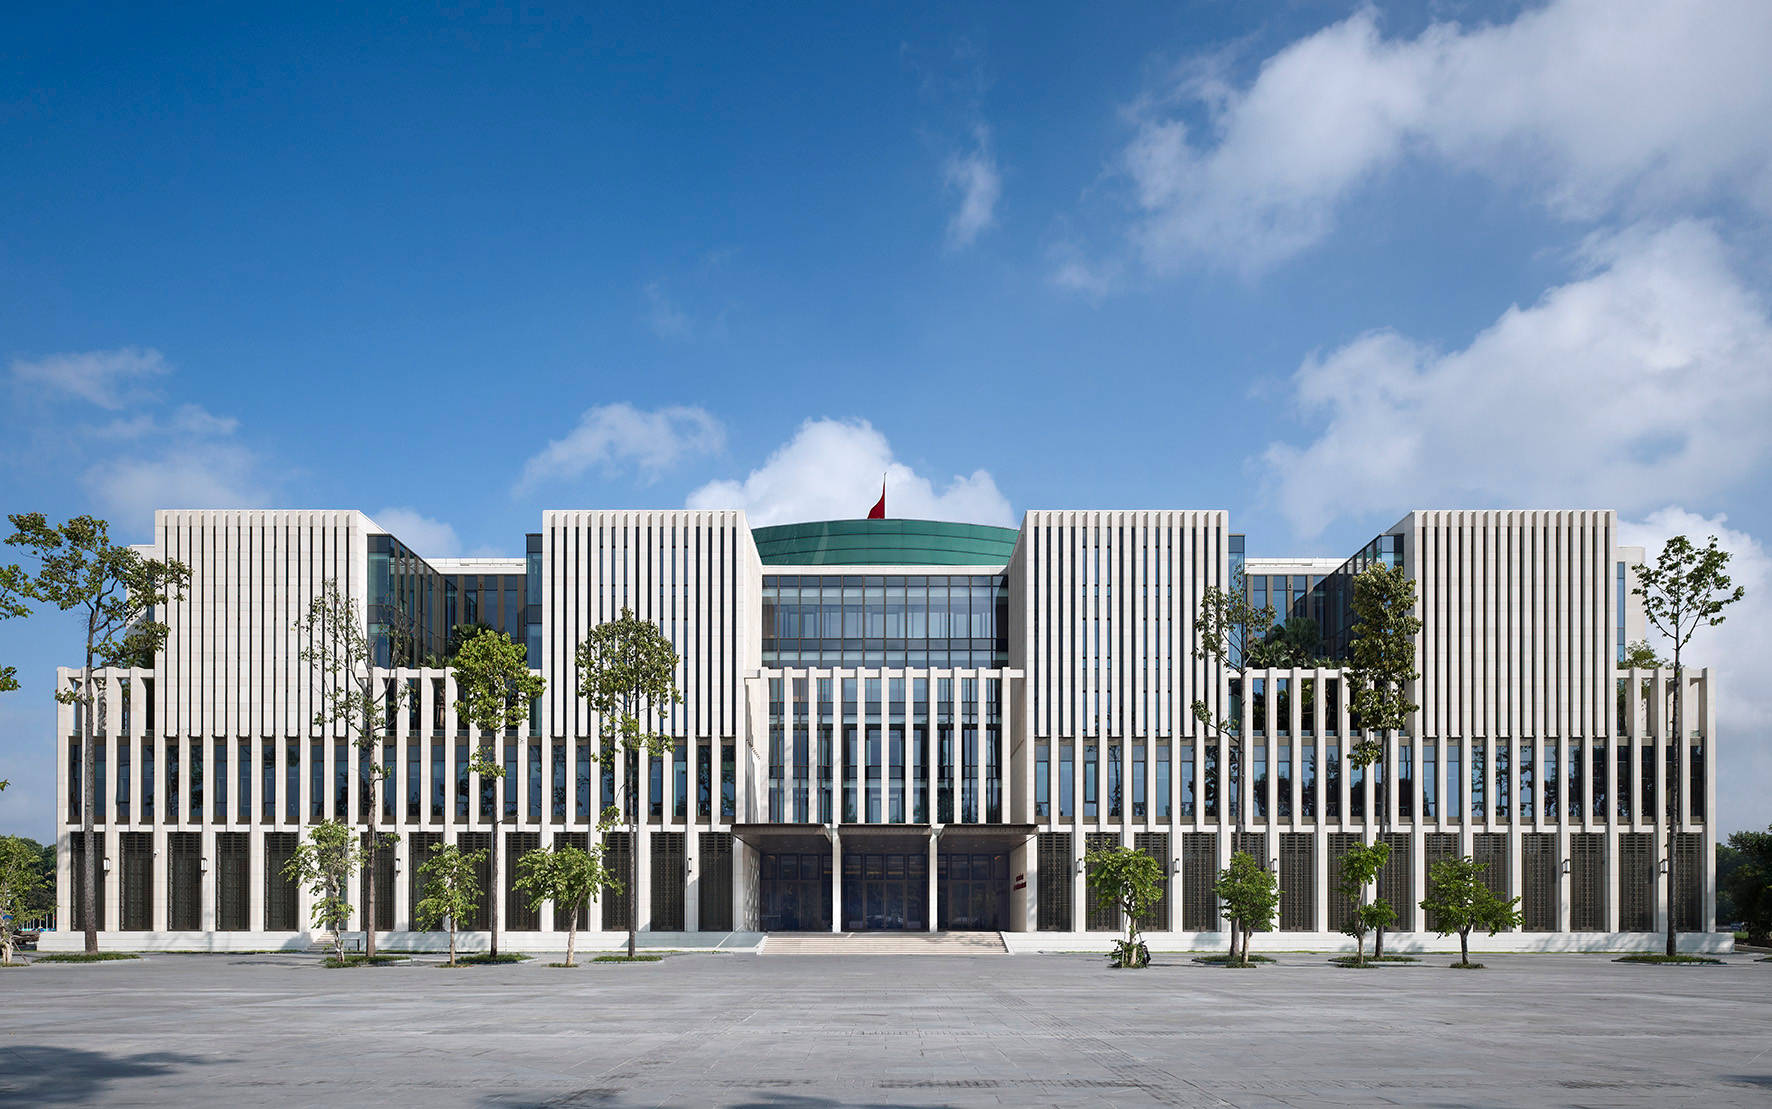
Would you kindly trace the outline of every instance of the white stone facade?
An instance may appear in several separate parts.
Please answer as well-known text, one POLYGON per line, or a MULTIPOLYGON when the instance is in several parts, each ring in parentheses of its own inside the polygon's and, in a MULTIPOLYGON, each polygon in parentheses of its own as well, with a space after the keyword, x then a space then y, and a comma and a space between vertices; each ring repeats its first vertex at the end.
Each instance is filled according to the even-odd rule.
MULTIPOLYGON (((1707 670, 1686 673, 1685 742, 1671 743, 1670 672, 1616 671, 1616 640, 1642 638, 1642 611, 1619 575, 1641 552, 1618 546, 1613 512, 1413 512, 1384 534, 1420 592, 1418 714, 1375 774, 1344 765, 1350 726, 1338 670, 1251 671, 1238 698, 1225 671, 1195 653, 1193 621, 1206 588, 1230 586, 1239 567, 1330 587, 1339 560, 1243 558, 1223 511, 1030 512, 997 561, 766 562, 741 511, 548 511, 525 559, 430 560, 435 581, 522 582, 523 625, 548 688, 532 725, 497 740, 512 761, 502 797, 506 857, 589 834, 610 791, 589 755, 598 724, 577 696, 573 652, 588 629, 628 608, 660 625, 678 648, 683 702, 666 725, 676 749, 639 774, 638 888, 588 907, 586 946, 613 944, 623 903, 657 943, 722 944, 769 926, 999 927, 1016 950, 1095 948, 1112 922, 1090 912, 1082 857, 1089 846, 1116 842, 1153 852, 1171 873, 1169 897, 1148 930, 1156 948, 1221 947, 1223 928, 1206 888, 1241 841, 1281 874, 1281 926, 1257 947, 1342 948, 1330 872, 1337 849, 1385 835, 1397 854, 1381 889, 1399 908, 1398 949, 1444 948, 1418 909, 1431 859, 1471 853, 1490 860, 1497 884, 1524 899, 1528 925, 1483 947, 1556 950, 1652 947, 1670 909, 1657 872, 1669 848, 1661 807, 1670 773, 1679 776, 1678 858, 1692 878, 1687 945, 1727 945, 1714 936, 1714 685, 1707 670), (1241 716, 1248 772, 1231 788, 1232 742, 1201 729, 1194 700, 1241 716), (765 661, 783 626, 815 657, 765 661), (794 598, 795 616, 776 616, 777 596, 794 598), (905 654, 907 628, 930 650, 905 654), (903 597, 929 626, 904 622, 903 597)), ((309 896, 278 881, 276 859, 313 820, 335 815, 361 825, 360 781, 345 737, 316 730, 317 690, 295 624, 326 581, 338 582, 372 621, 371 543, 383 530, 358 511, 160 511, 149 554, 189 565, 192 586, 164 615, 172 631, 153 668, 101 672, 104 781, 97 810, 103 927, 121 947, 240 950, 307 946, 309 896)), ((480 782, 457 773, 467 751, 448 670, 392 666, 378 672, 414 692, 383 740, 390 777, 379 826, 398 833, 377 936, 390 947, 437 947, 442 936, 412 930, 413 868, 430 844, 489 832, 480 782)), ((61 706, 57 742, 61 930, 48 945, 75 943, 78 718, 61 706)), ((498 904, 509 947, 549 951, 565 944, 551 907, 532 913, 512 898, 498 904)))

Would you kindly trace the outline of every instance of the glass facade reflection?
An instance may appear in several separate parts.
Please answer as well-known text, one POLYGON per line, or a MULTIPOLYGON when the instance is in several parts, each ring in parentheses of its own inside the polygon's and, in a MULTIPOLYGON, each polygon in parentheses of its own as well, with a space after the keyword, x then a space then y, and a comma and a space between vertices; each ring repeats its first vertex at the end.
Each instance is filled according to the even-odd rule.
POLYGON ((997 676, 863 678, 795 675, 768 678, 767 819, 773 823, 830 823, 834 798, 844 823, 894 824, 930 822, 930 778, 935 778, 936 819, 943 823, 1001 822, 1004 792, 1003 679, 997 676))
POLYGON ((1007 575, 982 575, 767 575, 762 579, 762 660, 765 667, 842 667, 889 668, 1001 667, 1007 664, 1007 575))

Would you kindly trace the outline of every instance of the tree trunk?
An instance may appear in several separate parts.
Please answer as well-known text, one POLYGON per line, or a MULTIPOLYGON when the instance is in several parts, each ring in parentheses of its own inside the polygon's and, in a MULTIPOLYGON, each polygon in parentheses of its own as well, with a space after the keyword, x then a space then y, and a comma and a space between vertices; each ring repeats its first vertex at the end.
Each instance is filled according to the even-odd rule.
POLYGON ((1356 934, 1356 965, 1363 965, 1365 961, 1364 952, 1364 941, 1365 935, 1363 931, 1356 934))
POLYGON ((93 719, 98 703, 93 687, 93 625, 90 617, 84 666, 81 696, 83 702, 81 760, 82 826, 85 844, 81 880, 86 911, 84 922, 84 950, 91 955, 98 952, 97 858, 100 847, 95 833, 96 779, 96 761, 93 746, 95 729, 93 719))
POLYGON ((449 939, 449 966, 454 967, 456 964, 457 952, 456 935, 456 922, 453 916, 450 918, 449 939))
POLYGON ((575 938, 576 934, 576 913, 574 913, 568 928, 568 942, 566 952, 565 967, 574 967, 575 938))
POLYGON ((1671 769, 1667 758, 1663 759, 1662 772, 1667 779, 1667 788, 1664 792, 1666 813, 1667 838, 1666 847, 1667 873, 1666 890, 1667 918, 1665 953, 1671 959, 1677 952, 1676 914, 1675 837, 1678 820, 1678 784, 1675 780, 1679 765, 1679 745, 1685 743, 1681 715, 1682 704, 1681 651, 1676 639, 1674 658, 1673 724, 1671 728, 1674 745, 1668 749, 1673 756, 1671 769))
POLYGON ((1470 962, 1468 950, 1468 941, 1469 929, 1464 929, 1459 932, 1461 948, 1461 961, 1466 964, 1470 962))
POLYGON ((629 802, 630 816, 629 826, 630 838, 628 846, 628 932, 627 955, 631 961, 636 955, 638 906, 637 885, 638 859, 637 842, 637 831, 638 819, 637 806, 630 790, 629 802))
MULTIPOLYGON (((501 844, 500 824, 502 813, 502 799, 503 774, 494 777, 491 835, 491 849, 489 853, 489 918, 490 932, 489 957, 495 963, 499 954, 499 933, 501 902, 500 866, 501 844)), ((489 757, 496 758, 499 753, 495 742, 489 757)))
POLYGON ((367 879, 364 900, 365 948, 366 964, 373 958, 375 951, 376 897, 378 867, 379 838, 377 828, 378 806, 375 794, 376 777, 372 772, 368 802, 368 844, 365 860, 367 879))
POLYGON ((1235 918, 1229 918, 1229 949, 1227 955, 1227 963, 1236 959, 1238 951, 1239 930, 1240 924, 1235 918))
MULTIPOLYGON (((1388 803, 1388 792, 1391 784, 1387 766, 1383 789, 1375 789, 1374 801, 1379 810, 1379 822, 1380 842, 1384 842, 1383 836, 1388 830, 1390 807, 1388 803)), ((1374 946, 1374 959, 1382 959, 1383 953, 1385 929, 1381 922, 1375 927, 1374 946)), ((1378 765, 1383 765, 1387 760, 1390 738, 1388 733, 1382 736, 1381 751, 1378 765)), ((1375 879, 1375 896, 1377 887, 1375 879)))

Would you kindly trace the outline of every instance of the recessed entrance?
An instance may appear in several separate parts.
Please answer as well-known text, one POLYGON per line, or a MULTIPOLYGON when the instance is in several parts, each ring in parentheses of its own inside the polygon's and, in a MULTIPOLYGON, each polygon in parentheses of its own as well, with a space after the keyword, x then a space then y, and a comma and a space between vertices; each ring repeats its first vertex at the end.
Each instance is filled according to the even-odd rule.
POLYGON ((830 851, 817 853, 766 853, 762 854, 759 887, 759 913, 761 927, 766 931, 829 931, 831 927, 832 862, 830 851))
POLYGON ((938 926, 943 930, 1000 930, 1008 927, 1009 877, 1009 859, 1007 853, 991 853, 943 854, 938 857, 938 926))
POLYGON ((845 852, 843 877, 844 927, 850 931, 873 930, 927 930, 928 870, 926 853, 901 854, 845 852))

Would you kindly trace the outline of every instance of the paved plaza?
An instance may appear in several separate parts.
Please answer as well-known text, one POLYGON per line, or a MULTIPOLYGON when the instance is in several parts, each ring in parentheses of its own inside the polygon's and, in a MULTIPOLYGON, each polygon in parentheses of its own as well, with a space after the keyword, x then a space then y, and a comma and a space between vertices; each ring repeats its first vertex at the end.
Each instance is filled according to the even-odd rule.
POLYGON ((1772 964, 1735 954, 1720 968, 1624 966, 1599 956, 1488 955, 1486 972, 1446 970, 1446 959, 1366 971, 1335 969, 1320 955, 1281 955, 1279 965, 1244 971, 1206 967, 1169 955, 1145 972, 1111 972, 1087 956, 850 957, 683 954, 652 964, 550 969, 543 962, 446 970, 431 962, 353 970, 324 970, 312 956, 156 956, 133 962, 0 970, 0 1101, 8 1104, 502 1106, 1164 1105, 1169 1106, 1763 1106, 1772 1101, 1772 964))

